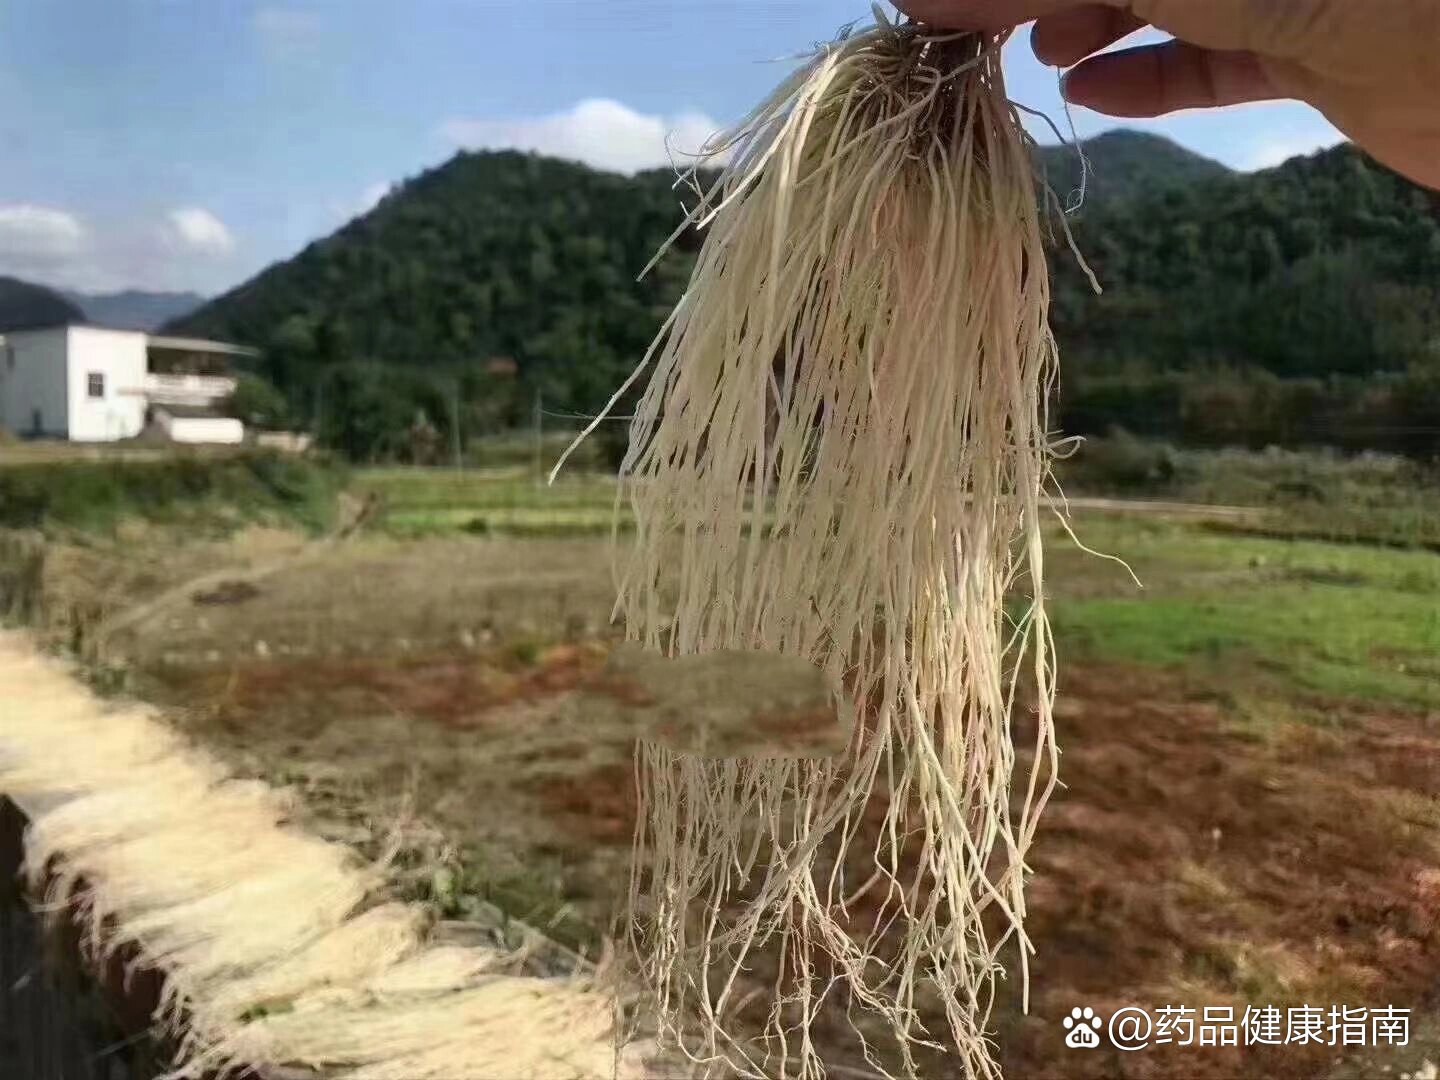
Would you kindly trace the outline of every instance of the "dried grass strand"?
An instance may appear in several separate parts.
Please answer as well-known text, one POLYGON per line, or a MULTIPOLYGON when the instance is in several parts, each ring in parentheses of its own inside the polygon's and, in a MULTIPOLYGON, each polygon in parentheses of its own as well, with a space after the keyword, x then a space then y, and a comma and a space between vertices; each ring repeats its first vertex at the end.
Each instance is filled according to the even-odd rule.
POLYGON ((45 890, 49 911, 80 917, 87 951, 99 961, 126 949, 165 978, 155 1029, 180 1046, 169 1080, 192 1080, 237 1069, 308 1065, 353 1080, 475 1080, 500 1074, 542 1080, 586 1080, 639 1075, 643 1063, 615 1049, 615 998, 602 977, 542 978, 514 974, 514 954, 498 948, 463 948, 426 941, 431 919, 421 908, 382 901, 385 867, 363 864, 347 847, 318 840, 289 824, 290 799, 257 783, 236 781, 142 707, 105 707, 54 660, 40 656, 21 634, 0 632, 0 790, 18 801, 30 818, 25 857, 32 888, 45 890))

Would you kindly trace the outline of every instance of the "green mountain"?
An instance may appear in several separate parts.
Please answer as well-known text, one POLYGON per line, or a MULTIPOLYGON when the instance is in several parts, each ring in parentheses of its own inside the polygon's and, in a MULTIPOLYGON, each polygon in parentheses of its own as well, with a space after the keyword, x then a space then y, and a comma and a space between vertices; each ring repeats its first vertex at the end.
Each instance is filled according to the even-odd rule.
POLYGON ((1256 368, 1284 376, 1360 374, 1403 369, 1434 357, 1440 326, 1435 320, 1440 282, 1440 196, 1417 187, 1345 145, 1253 174, 1226 174, 1195 183, 1143 191, 1121 200, 1100 201, 1073 217, 1075 239, 1107 291, 1095 298, 1070 257, 1057 257, 1055 327, 1071 361, 1117 368, 1232 366, 1256 368))
POLYGON ((1077 199, 1084 184, 1085 204, 1113 203, 1146 193, 1176 188, 1233 174, 1226 166, 1189 150, 1161 136, 1130 130, 1107 131, 1078 145, 1042 146, 1037 151, 1042 172, 1057 195, 1066 206, 1077 199))
POLYGON ((156 292, 137 290, 95 294, 67 291, 61 294, 81 310, 88 321, 106 327, 152 331, 167 323, 184 317, 203 305, 206 298, 194 292, 156 292))
POLYGON ((112 293, 87 293, 49 287, 9 277, 0 277, 0 331, 68 323, 88 323, 111 328, 150 331, 192 313, 205 302, 205 297, 189 292, 153 292, 130 290, 112 293))
POLYGON ((682 253, 639 282, 636 275, 679 222, 681 198, 668 171, 625 177, 572 163, 510 152, 463 154, 405 184, 366 215, 172 325, 173 329, 259 345, 271 354, 270 376, 288 390, 307 383, 316 367, 357 359, 433 370, 513 358, 527 377, 554 380, 557 399, 575 406, 601 399, 644 350, 688 277, 689 261, 682 253))
POLYGON ((53 290, 11 277, 0 277, 0 332, 84 321, 84 314, 79 308, 53 290))
POLYGON ((1440 194, 1421 189, 1345 145, 1253 174, 1232 174, 1091 205, 1072 218, 1076 239, 1106 290, 1095 297, 1071 256, 1056 255, 1052 322, 1064 355, 1059 420, 1068 433, 1100 433, 1112 427, 1193 443, 1249 446, 1321 444, 1440 458, 1440 194))
MULTIPOLYGON (((1066 364, 1059 423, 1069 431, 1100 431, 1112 425, 1203 442, 1333 441, 1343 445, 1391 445, 1365 432, 1429 428, 1430 379, 1440 384, 1440 200, 1344 146, 1258 173, 1239 174, 1155 136, 1116 131, 1083 144, 1090 171, 1086 201, 1067 220, 1105 289, 1097 297, 1055 227, 1053 319, 1066 364)), ((464 153, 395 190, 374 211, 177 322, 172 328, 262 346, 267 374, 330 441, 361 457, 394 453, 418 415, 443 428, 456 413, 468 433, 525 419, 536 388, 554 408, 592 413, 632 368, 684 286, 699 238, 690 236, 642 282, 634 277, 680 219, 683 197, 667 171, 626 178, 570 163, 514 153, 464 153)), ((1039 162, 1064 201, 1079 171, 1074 148, 1045 148, 1039 162)))
MULTIPOLYGON (((374 210, 237 289, 170 323, 173 329, 259 344, 272 354, 272 377, 289 388, 307 382, 317 366, 354 359, 431 368, 511 356, 532 379, 547 371, 559 399, 577 408, 591 405, 642 352, 689 274, 687 252, 674 253, 642 282, 634 278, 679 220, 682 195, 668 170, 628 178, 561 161, 513 153, 462 154, 402 186, 374 210)), ((1226 174, 1224 167, 1155 136, 1120 131, 1085 143, 1091 199, 1113 201, 1137 186, 1158 189, 1226 174)), ((1074 148, 1042 149, 1042 165, 1062 190, 1070 172, 1078 184, 1080 156, 1074 148)))

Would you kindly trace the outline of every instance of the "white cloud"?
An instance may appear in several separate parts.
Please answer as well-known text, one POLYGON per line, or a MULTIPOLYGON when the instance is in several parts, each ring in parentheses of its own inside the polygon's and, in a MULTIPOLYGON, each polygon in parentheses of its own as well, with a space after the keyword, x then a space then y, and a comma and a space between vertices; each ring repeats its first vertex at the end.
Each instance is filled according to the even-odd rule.
POLYGON ((357 196, 347 199, 334 199, 329 201, 327 207, 330 217, 322 227, 322 231, 328 231, 337 223, 342 225, 367 214, 377 206, 381 200, 392 191, 395 185, 385 182, 378 182, 367 187, 357 196))
POLYGON ((93 259, 92 238, 87 226, 75 215, 62 209, 22 203, 18 204, 0 204, 0 273, 44 284, 57 283, 68 284, 76 278, 75 270, 86 266, 93 259))
POLYGON ((580 161, 597 168, 624 173, 690 160, 721 127, 716 121, 701 112, 685 111, 669 116, 640 113, 615 100, 597 98, 584 100, 565 111, 540 117, 503 120, 471 118, 452 119, 441 126, 441 134, 455 145, 470 149, 517 149, 580 161))
POLYGON ((365 214, 376 207, 381 200, 391 191, 392 185, 385 182, 379 182, 366 188, 353 207, 354 216, 360 216, 365 214))
POLYGON ((277 5, 266 5, 257 9, 252 17, 251 26, 263 50, 273 58, 292 56, 302 52, 315 43, 319 36, 322 26, 319 16, 311 11, 293 7, 277 5))
POLYGON ((43 285, 93 292, 107 292, 130 288, 212 292, 231 283, 242 267, 237 263, 238 247, 234 235, 212 212, 196 207, 176 209, 158 221, 152 218, 110 220, 102 223, 88 222, 69 210, 36 205, 0 203, 0 275, 10 275, 43 285))
POLYGON ((1281 133, 1256 139, 1248 148, 1240 165, 1241 169, 1256 170, 1276 166, 1294 157, 1313 153, 1333 146, 1345 140, 1345 135, 1327 124, 1300 131, 1281 133))
POLYGON ((86 246, 87 230, 76 216, 63 210, 29 204, 0 205, 0 252, 17 261, 47 262, 65 260, 79 253, 86 246))
POLYGON ((236 246, 235 238, 223 221, 204 208, 193 207, 173 210, 166 217, 165 235, 171 247, 204 255, 222 257, 233 253, 236 246))

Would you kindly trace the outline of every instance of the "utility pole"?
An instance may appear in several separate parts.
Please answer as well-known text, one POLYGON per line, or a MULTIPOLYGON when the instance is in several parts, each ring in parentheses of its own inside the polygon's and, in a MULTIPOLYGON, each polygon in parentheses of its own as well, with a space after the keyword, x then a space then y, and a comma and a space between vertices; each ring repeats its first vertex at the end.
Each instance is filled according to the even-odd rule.
POLYGON ((460 387, 459 378, 451 381, 451 417, 453 460, 456 471, 463 470, 462 447, 462 437, 460 427, 460 387))
POLYGON ((534 407, 534 460, 536 483, 537 487, 543 487, 543 393, 538 387, 535 392, 534 407))

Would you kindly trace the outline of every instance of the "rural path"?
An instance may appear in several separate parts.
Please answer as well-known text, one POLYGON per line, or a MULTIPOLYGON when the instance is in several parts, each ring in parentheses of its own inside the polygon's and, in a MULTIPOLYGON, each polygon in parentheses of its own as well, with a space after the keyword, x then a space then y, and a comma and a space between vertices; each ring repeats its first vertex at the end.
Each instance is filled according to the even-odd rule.
POLYGON ((1264 512, 1261 508, 1176 502, 1172 501, 1076 497, 1065 500, 1047 499, 1047 505, 1060 510, 1067 505, 1072 510, 1155 516, 1169 516, 1199 519, 1244 521, 1261 517, 1264 512))
POLYGON ((101 649, 115 635, 140 623, 178 603, 185 603, 196 593, 235 583, 255 584, 283 571, 318 559, 332 551, 355 535, 375 511, 377 503, 372 497, 359 502, 345 514, 337 528, 323 537, 310 541, 298 550, 249 566, 228 565, 184 581, 147 600, 124 609, 109 618, 99 627, 96 637, 101 649))
POLYGON ((113 636, 141 623, 158 613, 178 603, 187 603, 195 593, 235 583, 255 584, 280 572, 317 559, 335 548, 342 538, 328 537, 308 544, 300 550, 251 566, 226 566, 187 580, 144 601, 124 609, 106 621, 97 631, 96 639, 102 649, 113 636))

